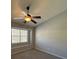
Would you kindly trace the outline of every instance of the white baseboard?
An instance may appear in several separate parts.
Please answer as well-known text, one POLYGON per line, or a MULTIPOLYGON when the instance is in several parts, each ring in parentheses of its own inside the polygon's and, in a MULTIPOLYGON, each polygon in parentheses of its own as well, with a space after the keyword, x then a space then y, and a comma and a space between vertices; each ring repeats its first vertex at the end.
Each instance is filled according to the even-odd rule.
POLYGON ((53 53, 47 51, 37 48, 36 47, 37 50, 47 53, 51 55, 53 55, 62 59, 68 59, 66 58, 53 53))

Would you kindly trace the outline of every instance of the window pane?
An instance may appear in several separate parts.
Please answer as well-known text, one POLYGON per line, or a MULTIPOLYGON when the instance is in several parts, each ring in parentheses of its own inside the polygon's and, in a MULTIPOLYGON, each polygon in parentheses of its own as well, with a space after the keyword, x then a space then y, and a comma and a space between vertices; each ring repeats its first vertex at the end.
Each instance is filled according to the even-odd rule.
POLYGON ((12 29, 12 43, 17 43, 28 42, 28 30, 16 29, 12 29))
POLYGON ((27 37, 23 36, 25 37, 21 37, 21 42, 27 42, 27 37))
POLYGON ((19 29, 12 29, 12 43, 19 43, 20 39, 19 41, 20 38, 19 35, 20 37, 19 29))
POLYGON ((21 42, 27 42, 28 38, 28 35, 27 37, 28 33, 27 30, 21 30, 21 42))
POLYGON ((27 32, 29 31, 25 30, 21 30, 21 34, 22 36, 26 35, 27 37, 27 32))
POLYGON ((19 32, 19 30, 17 29, 12 29, 12 35, 20 35, 19 32))
POLYGON ((12 43, 19 43, 20 42, 19 38, 20 40, 19 36, 12 36, 12 43))

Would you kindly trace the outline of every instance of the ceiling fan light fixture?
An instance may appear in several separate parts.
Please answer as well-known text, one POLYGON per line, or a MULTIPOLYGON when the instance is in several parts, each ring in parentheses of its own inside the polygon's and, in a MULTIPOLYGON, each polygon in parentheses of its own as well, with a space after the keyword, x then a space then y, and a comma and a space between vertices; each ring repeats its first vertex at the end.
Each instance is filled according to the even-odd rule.
POLYGON ((32 22, 34 22, 32 23, 37 24, 37 21, 33 20, 34 18, 39 19, 41 19, 41 16, 34 16, 30 15, 29 11, 30 7, 31 6, 27 6, 26 8, 27 14, 23 11, 22 10, 22 14, 25 16, 21 18, 17 18, 20 19, 24 20, 24 24, 25 23, 29 22, 27 23, 32 22))
POLYGON ((26 15, 24 20, 27 22, 30 22, 31 21, 31 17, 27 16, 26 15))

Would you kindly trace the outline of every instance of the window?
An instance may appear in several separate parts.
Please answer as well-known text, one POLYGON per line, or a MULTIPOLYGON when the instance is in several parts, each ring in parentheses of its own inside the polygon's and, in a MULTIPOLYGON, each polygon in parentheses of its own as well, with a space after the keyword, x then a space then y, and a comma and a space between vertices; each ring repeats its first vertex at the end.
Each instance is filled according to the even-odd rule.
POLYGON ((28 30, 18 29, 16 29, 12 28, 12 44, 19 43, 23 43, 28 42, 28 30))
POLYGON ((27 41, 28 37, 27 39, 28 35, 28 31, 24 30, 21 30, 20 34, 21 32, 21 42, 27 42, 27 41))

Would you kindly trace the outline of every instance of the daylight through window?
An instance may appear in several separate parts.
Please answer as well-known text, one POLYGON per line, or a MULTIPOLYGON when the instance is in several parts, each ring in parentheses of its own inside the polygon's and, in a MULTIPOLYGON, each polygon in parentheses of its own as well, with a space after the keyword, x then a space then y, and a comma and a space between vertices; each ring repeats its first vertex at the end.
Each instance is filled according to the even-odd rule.
POLYGON ((16 29, 12 28, 12 43, 21 43, 28 42, 28 30, 18 29, 16 29))

